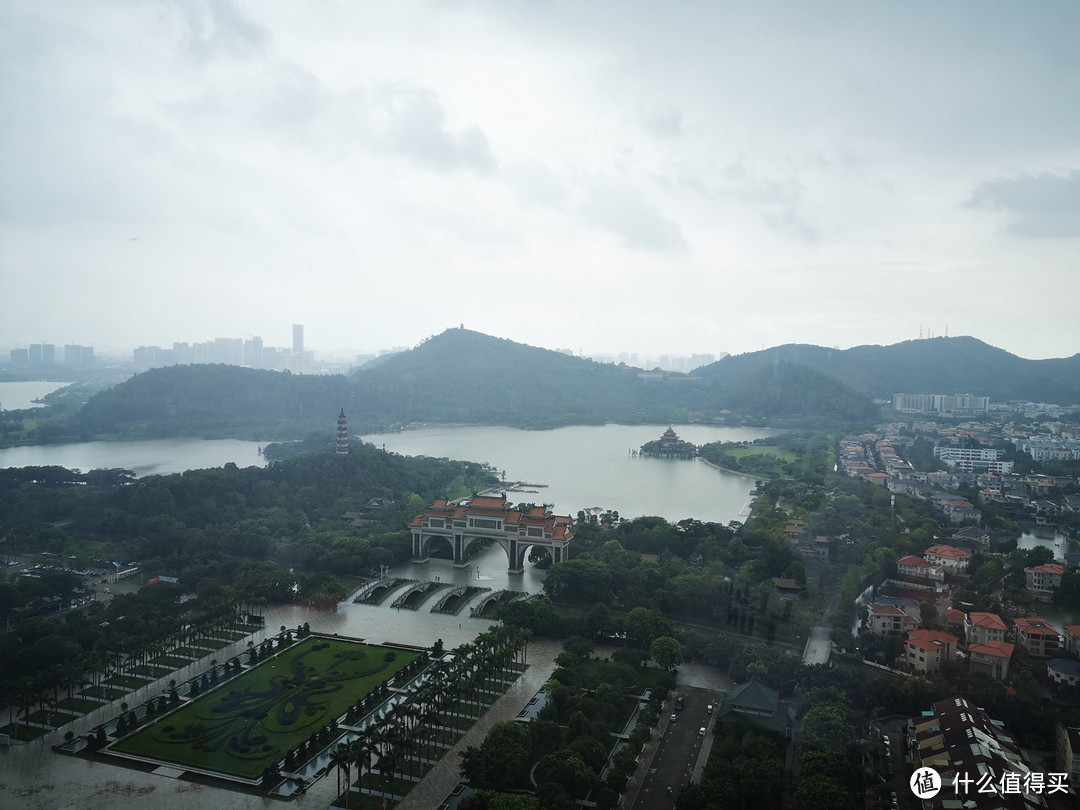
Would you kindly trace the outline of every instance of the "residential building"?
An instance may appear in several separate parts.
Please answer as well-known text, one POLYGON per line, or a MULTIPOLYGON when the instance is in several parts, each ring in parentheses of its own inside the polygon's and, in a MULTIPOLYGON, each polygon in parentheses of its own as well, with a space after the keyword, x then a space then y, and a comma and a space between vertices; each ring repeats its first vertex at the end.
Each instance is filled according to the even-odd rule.
POLYGON ((931 768, 937 771, 941 780, 941 789, 935 797, 922 800, 922 810, 942 810, 946 808, 963 808, 967 810, 1033 810, 1046 807, 1046 792, 980 792, 978 780, 988 774, 997 785, 1005 774, 1017 774, 1020 780, 1035 770, 1027 761, 1018 743, 999 721, 992 720, 984 711, 959 696, 933 703, 932 710, 909 720, 909 734, 913 740, 913 765, 916 771, 922 768, 931 768))
POLYGON ((1075 656, 1080 657, 1080 625, 1067 625, 1064 627, 1063 640, 1063 647, 1065 651, 1075 656))
POLYGON ((1029 655, 1033 657, 1050 657, 1056 654, 1060 648, 1060 636, 1050 623, 1038 617, 1015 618, 1014 623, 1016 631, 1016 642, 1027 650, 1029 655))
POLYGON ((944 567, 946 573, 955 574, 962 574, 967 573, 972 554, 968 549, 957 548, 949 545, 933 545, 925 551, 923 557, 931 565, 944 567))
POLYGON ((933 394, 909 394, 899 393, 893 395, 893 408, 899 412, 910 413, 930 414, 934 413, 959 415, 970 414, 983 414, 989 412, 989 396, 974 396, 970 394, 955 395, 933 394))
POLYGON ((1080 727, 1066 727, 1059 723, 1057 727, 1057 767, 1063 772, 1067 773, 1069 782, 1074 786, 1080 783, 1080 727))
POLYGON ((1080 662, 1070 659, 1056 658, 1046 661, 1047 676, 1058 685, 1074 687, 1080 684, 1080 662))
POLYGON ((970 673, 987 675, 995 679, 1004 681, 1008 678, 1009 670, 1009 664, 1015 648, 1014 644, 1002 641, 991 641, 985 644, 972 644, 968 647, 969 669, 970 673))
POLYGON ((882 637, 891 632, 902 633, 917 629, 919 622, 919 618, 909 614, 896 605, 875 603, 868 607, 867 629, 875 635, 882 637))
POLYGON ((988 645, 992 642, 1004 642, 1007 631, 1007 626, 1001 618, 994 613, 973 611, 967 617, 964 626, 966 640, 968 644, 988 645))
POLYGON ((966 632, 967 614, 960 610, 951 607, 946 610, 945 625, 946 631, 955 634, 961 632, 965 632, 965 637, 970 640, 970 636, 966 632))
POLYGON ((1025 568, 1026 580, 1026 587, 1037 602, 1052 603, 1054 591, 1060 586, 1064 572, 1064 567, 1056 563, 1048 563, 1038 566, 1025 568))
POLYGON ((990 538, 989 532, 978 526, 968 526, 954 532, 951 539, 961 547, 966 547, 973 546, 977 548, 984 548, 988 547, 990 538))
POLYGON ((898 559, 897 564, 897 574, 902 577, 912 577, 940 582, 944 580, 944 573, 940 567, 934 566, 921 557, 914 555, 909 555, 898 559))
POLYGON ((938 671, 943 662, 954 660, 958 638, 952 634, 940 631, 918 629, 909 633, 905 646, 905 661, 912 670, 923 675, 928 675, 938 671))

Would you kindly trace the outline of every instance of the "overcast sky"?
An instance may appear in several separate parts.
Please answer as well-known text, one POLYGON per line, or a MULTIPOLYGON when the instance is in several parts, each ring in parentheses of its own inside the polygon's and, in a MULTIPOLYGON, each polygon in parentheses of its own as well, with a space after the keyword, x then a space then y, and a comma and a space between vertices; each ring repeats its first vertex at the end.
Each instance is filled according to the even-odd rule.
POLYGON ((0 14, 0 350, 39 341, 121 347, 260 335, 266 345, 290 346, 292 323, 303 323, 309 348, 372 350, 417 342, 456 324, 531 345, 596 352, 738 353, 791 342, 836 346, 892 343, 924 335, 969 334, 1031 359, 1080 353, 1080 2, 659 2, 527 0, 392 2, 234 0, 3 0, 0 14))

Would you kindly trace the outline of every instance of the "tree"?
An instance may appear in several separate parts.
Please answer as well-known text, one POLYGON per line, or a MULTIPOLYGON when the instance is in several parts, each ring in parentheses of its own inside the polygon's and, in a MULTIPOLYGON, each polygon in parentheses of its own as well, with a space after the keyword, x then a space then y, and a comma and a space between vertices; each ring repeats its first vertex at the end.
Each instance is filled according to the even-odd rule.
POLYGON ((834 703, 824 703, 812 707, 803 717, 801 729, 804 745, 808 748, 830 749, 844 746, 846 742, 854 738, 854 728, 847 719, 844 709, 834 703))
POLYGON ((597 775, 578 755, 566 749, 559 752, 542 757, 538 762, 535 769, 535 777, 538 784, 553 783, 560 785, 570 796, 583 799, 597 782, 597 775))
POLYGON ((650 655, 662 669, 673 670, 683 661, 684 652, 683 647, 676 639, 669 636, 660 636, 654 640, 650 646, 650 655))
POLYGON ((795 798, 799 807, 817 810, 850 810, 853 806, 851 793, 846 789, 842 783, 832 777, 820 774, 816 774, 808 777, 800 778, 795 791, 795 798))
POLYGON ((523 724, 512 722, 500 722, 493 725, 481 746, 470 746, 461 754, 461 774, 473 787, 500 791, 516 787, 529 761, 528 730, 523 724))
POLYGON ((459 806, 462 810, 541 810, 541 805, 537 797, 523 794, 510 794, 489 790, 482 790, 474 793, 461 802, 459 806))
POLYGON ((643 607, 637 607, 628 612, 624 622, 625 630, 629 636, 641 642, 643 646, 648 647, 656 639, 662 636, 673 636, 673 627, 671 621, 663 613, 643 607))

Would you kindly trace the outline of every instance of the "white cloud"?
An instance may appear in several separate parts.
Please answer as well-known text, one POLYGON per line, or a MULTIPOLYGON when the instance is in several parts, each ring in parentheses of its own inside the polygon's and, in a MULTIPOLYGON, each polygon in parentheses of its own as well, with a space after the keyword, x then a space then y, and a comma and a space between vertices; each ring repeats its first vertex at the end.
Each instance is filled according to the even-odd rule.
POLYGON ((589 192, 583 201, 580 209, 583 219, 592 225, 617 236, 622 244, 631 249, 663 252, 685 250, 688 245, 678 224, 664 213, 657 205, 644 198, 638 190, 628 185, 619 185, 599 182, 589 192))
POLYGON ((145 343, 256 333, 267 339, 306 319, 313 344, 372 348, 413 342, 463 318, 448 311, 447 289, 469 288, 466 323, 530 343, 610 351, 742 351, 765 343, 810 342, 831 345, 895 342, 959 316, 915 293, 931 286, 934 299, 1011 317, 973 319, 967 331, 1027 356, 1058 356, 1080 351, 1080 324, 1071 315, 1071 295, 1017 296, 1018 288, 1073 289, 1079 201, 1080 56, 1074 42, 1080 7, 1069 1, 1010 7, 963 0, 948 4, 714 3, 452 3, 412 0, 384 4, 199 1, 52 3, 10 0, 0 13, 0 349, 31 341, 145 343), (678 304, 679 318, 654 318, 657 296, 678 304), (1036 320, 1060 323, 1051 337, 1024 325, 1036 320), (555 315, 523 318, 523 298, 555 315))
POLYGON ((1066 238, 1080 236, 1080 169, 1067 172, 1044 172, 1012 178, 1000 178, 982 183, 975 189, 966 204, 970 207, 1004 212, 1009 219, 1008 231, 1019 236, 1046 238, 1066 238))

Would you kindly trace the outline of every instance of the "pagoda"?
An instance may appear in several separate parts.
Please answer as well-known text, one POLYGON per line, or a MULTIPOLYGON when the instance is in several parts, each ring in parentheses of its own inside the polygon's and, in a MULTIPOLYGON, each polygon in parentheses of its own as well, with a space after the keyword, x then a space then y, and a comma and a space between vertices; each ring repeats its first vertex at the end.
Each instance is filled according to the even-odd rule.
POLYGON ((337 423, 336 445, 335 450, 337 454, 344 455, 349 454, 349 445, 346 414, 345 416, 343 408, 339 415, 337 423))
POLYGON ((640 449, 640 455, 645 456, 673 458, 695 458, 698 452, 695 445, 680 438, 670 425, 659 439, 642 445, 640 449))

